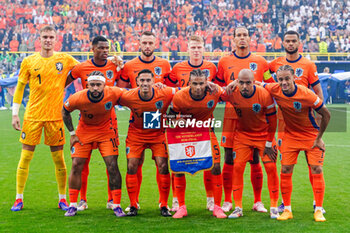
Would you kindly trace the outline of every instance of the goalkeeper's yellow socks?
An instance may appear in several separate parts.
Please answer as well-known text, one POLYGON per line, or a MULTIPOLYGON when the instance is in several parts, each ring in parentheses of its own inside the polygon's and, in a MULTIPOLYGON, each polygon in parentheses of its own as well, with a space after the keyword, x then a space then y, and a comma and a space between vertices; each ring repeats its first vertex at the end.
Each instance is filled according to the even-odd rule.
POLYGON ((29 165, 31 160, 32 160, 34 152, 22 149, 20 160, 18 164, 17 171, 17 177, 16 175, 17 184, 16 189, 17 195, 21 195, 22 197, 22 198, 19 199, 23 199, 23 195, 24 190, 26 182, 28 177, 29 171, 29 165))

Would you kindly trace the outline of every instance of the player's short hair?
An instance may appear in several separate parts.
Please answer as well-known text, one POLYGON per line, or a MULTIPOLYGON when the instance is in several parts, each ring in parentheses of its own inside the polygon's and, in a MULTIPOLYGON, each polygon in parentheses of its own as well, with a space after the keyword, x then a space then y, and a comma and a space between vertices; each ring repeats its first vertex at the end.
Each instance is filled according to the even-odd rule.
POLYGON ((249 74, 250 78, 254 80, 254 73, 249 69, 243 69, 239 72, 238 77, 238 78, 245 74, 245 73, 248 74, 249 74))
POLYGON ((206 73, 204 72, 200 69, 195 69, 190 72, 189 81, 191 81, 192 76, 199 77, 206 77, 206 73))
POLYGON ((151 70, 147 69, 144 69, 140 71, 137 76, 136 79, 142 74, 151 74, 151 75, 153 79, 154 75, 151 70))
POLYGON ((99 41, 105 42, 109 42, 108 41, 104 36, 98 36, 94 37, 94 38, 92 42, 92 45, 97 45, 99 41))
POLYGON ((188 43, 189 42, 190 43, 192 41, 199 42, 204 44, 204 41, 202 37, 197 35, 192 35, 189 39, 188 43))
POLYGON ((156 35, 151 31, 146 31, 142 32, 142 33, 140 37, 141 38, 143 36, 151 36, 156 37, 156 35))
POLYGON ((89 74, 87 75, 90 76, 101 76, 105 77, 103 73, 100 71, 93 71, 89 74))
POLYGON ((293 76, 294 74, 294 70, 292 66, 288 65, 282 65, 284 66, 280 66, 276 72, 276 76, 278 72, 281 71, 290 71, 293 76))
POLYGON ((285 32, 283 36, 283 41, 286 35, 296 35, 299 40, 300 38, 300 37, 299 33, 293 30, 288 30, 290 31, 285 32))
POLYGON ((235 28, 233 32, 233 36, 235 39, 236 35, 236 30, 241 28, 247 30, 249 38, 250 36, 251 38, 250 32, 247 27, 243 26, 239 26, 235 28))
POLYGON ((49 25, 42 27, 40 30, 40 34, 43 32, 49 31, 53 31, 53 32, 57 33, 56 29, 52 26, 50 25, 49 25))

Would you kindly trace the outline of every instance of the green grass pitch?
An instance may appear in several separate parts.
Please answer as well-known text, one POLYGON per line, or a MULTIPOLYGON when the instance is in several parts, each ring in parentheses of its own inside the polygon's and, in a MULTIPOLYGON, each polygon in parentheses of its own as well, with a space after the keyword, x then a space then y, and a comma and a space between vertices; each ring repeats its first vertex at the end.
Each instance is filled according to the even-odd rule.
MULTIPOLYGON (((244 216, 238 220, 226 219, 216 219, 206 209, 206 200, 202 174, 191 177, 187 176, 187 183, 186 198, 188 213, 188 217, 179 220, 161 217, 158 208, 158 191, 155 178, 156 169, 149 152, 146 153, 145 163, 143 167, 143 180, 141 189, 140 200, 141 209, 138 216, 133 218, 116 218, 111 210, 106 210, 107 192, 107 186, 104 162, 97 151, 94 152, 90 163, 90 172, 88 188, 88 199, 89 209, 71 218, 64 217, 64 212, 57 208, 58 197, 54 171, 54 167, 48 147, 42 144, 37 146, 33 159, 30 165, 30 172, 24 194, 24 209, 18 213, 9 211, 15 199, 16 168, 20 155, 21 145, 18 141, 20 133, 12 129, 10 111, 0 111, 0 202, 0 232, 104 232, 108 231, 121 232, 321 232, 349 232, 350 225, 349 221, 350 209, 348 205, 350 198, 350 132, 349 128, 350 109, 349 105, 330 105, 344 108, 332 110, 332 125, 339 124, 342 117, 346 117, 347 124, 341 124, 342 132, 327 132, 323 137, 326 144, 326 154, 324 168, 326 187, 324 206, 326 213, 327 222, 321 223, 314 222, 312 204, 313 197, 304 154, 300 154, 298 162, 294 170, 292 204, 294 219, 284 222, 269 219, 269 214, 252 212, 253 194, 250 182, 250 169, 248 165, 245 174, 245 186, 243 200, 244 216), (346 116, 338 117, 337 112, 347 112, 346 116)), ((120 138, 119 159, 119 166, 123 177, 122 194, 122 205, 124 209, 129 203, 125 183, 126 166, 125 147, 125 140, 128 125, 129 111, 117 111, 120 138)), ((266 173, 264 171, 264 184, 262 196, 265 207, 269 208, 269 202, 266 173)), ((69 175, 71 164, 68 140, 64 151, 69 175)), ((223 149, 221 148, 222 159, 221 164, 223 166, 223 149)), ((20 114, 23 121, 23 109, 20 114)), ((66 139, 70 138, 66 131, 66 139)), ((218 140, 221 134, 217 132, 218 140)), ((172 197, 170 193, 169 203, 172 197)), ((278 170, 280 165, 278 161, 278 170)))

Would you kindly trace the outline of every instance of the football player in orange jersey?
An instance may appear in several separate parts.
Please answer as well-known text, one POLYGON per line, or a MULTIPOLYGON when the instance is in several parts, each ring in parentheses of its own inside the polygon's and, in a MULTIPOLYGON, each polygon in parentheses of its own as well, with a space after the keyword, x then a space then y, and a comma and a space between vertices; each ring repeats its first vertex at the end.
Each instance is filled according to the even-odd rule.
MULTIPOLYGON (((237 27, 234 32, 233 44, 236 46, 236 50, 228 56, 223 57, 219 60, 217 78, 218 83, 222 86, 227 85, 237 78, 237 77, 241 69, 249 69, 253 72, 255 81, 273 82, 267 61, 263 57, 253 54, 251 54, 249 45, 251 40, 248 29, 244 27, 237 27)), ((226 212, 232 209, 232 184, 233 162, 233 153, 232 149, 235 141, 233 140, 237 121, 237 116, 232 105, 228 102, 225 109, 224 122, 222 136, 221 146, 223 146, 225 151, 225 161, 223 167, 223 182, 225 198, 222 208, 226 212)), ((256 150, 254 150, 253 158, 250 162, 251 168, 251 181, 254 192, 254 201, 253 210, 261 212, 267 212, 261 200, 261 193, 263 181, 263 177, 262 168, 259 162, 259 157, 256 150)))
MULTIPOLYGON (((283 45, 286 52, 286 56, 277 58, 269 64, 271 73, 275 73, 281 65, 288 65, 292 66, 295 71, 295 83, 310 88, 312 88, 323 102, 323 94, 321 85, 318 77, 317 70, 315 63, 306 58, 299 54, 298 50, 300 43, 300 38, 299 34, 295 31, 288 31, 284 34, 283 41, 283 45)), ((283 135, 285 126, 283 118, 281 113, 278 113, 278 139, 277 141, 280 146, 283 135)), ((308 166, 309 170, 309 179, 312 186, 313 181, 311 170, 310 166, 308 166)), ((279 211, 283 213, 283 208, 284 204, 282 203, 279 207, 279 211)), ((315 207, 315 199, 314 201, 314 209, 315 207)), ((323 214, 325 211, 323 208, 323 214)))
POLYGON ((111 117, 111 111, 114 111, 114 107, 118 102, 124 90, 117 87, 105 87, 106 80, 102 72, 98 71, 93 71, 88 78, 88 89, 83 90, 72 95, 65 103, 62 112, 64 122, 71 136, 70 142, 72 161, 72 167, 69 179, 69 184, 70 206, 65 216, 74 216, 77 212, 77 200, 81 184, 81 173, 87 158, 89 158, 93 149, 98 148, 105 162, 109 176, 109 186, 111 190, 113 202, 112 206, 116 217, 122 217, 126 216, 123 212, 120 205, 121 193, 121 177, 118 166, 118 153, 117 136, 112 126, 111 117), (80 110, 81 115, 76 133, 74 130, 72 119, 70 113, 77 109, 80 110))
MULTIPOLYGON (((211 62, 207 61, 203 59, 204 49, 204 42, 202 37, 194 35, 189 38, 188 45, 189 60, 178 63, 174 66, 168 78, 166 83, 171 86, 175 86, 184 87, 188 86, 191 72, 196 69, 201 69, 206 76, 208 81, 212 81, 215 80, 217 70, 215 65, 211 62)), ((204 171, 203 176, 207 198, 207 209, 213 212, 214 206, 213 190, 212 183, 212 179, 210 171, 204 171)), ((174 186, 172 186, 173 190, 173 198, 172 211, 178 211, 179 205, 176 193, 174 193, 174 186)), ((172 184, 174 184, 174 175, 172 175, 172 184)))
POLYGON ((152 150, 152 154, 156 164, 158 173, 157 180, 160 197, 160 211, 162 216, 167 217, 171 215, 167 207, 167 203, 170 189, 170 176, 168 168, 168 156, 165 138, 164 130, 161 123, 162 123, 163 116, 166 112, 176 91, 175 88, 166 87, 161 89, 154 86, 154 77, 151 70, 145 69, 140 71, 136 80, 139 87, 131 90, 124 93, 119 101, 120 105, 129 107, 132 112, 132 118, 130 121, 126 143, 127 168, 126 183, 130 201, 130 209, 127 216, 136 216, 138 211, 138 205, 139 185, 137 172, 139 168, 142 157, 143 151, 148 148, 152 150))
POLYGON ((284 204, 284 212, 276 219, 281 220, 287 220, 293 218, 291 206, 292 180, 293 169, 297 161, 298 155, 301 151, 305 151, 306 158, 311 168, 312 177, 313 181, 312 186, 316 205, 314 215, 315 221, 326 221, 323 215, 322 210, 325 188, 325 184, 323 174, 323 165, 325 149, 325 145, 322 139, 322 136, 326 129, 330 118, 330 113, 320 98, 316 94, 306 87, 296 84, 294 76, 294 69, 289 65, 285 65, 278 68, 276 72, 278 84, 265 84, 265 87, 275 99, 283 115, 283 118, 286 123, 281 148, 281 162, 282 166, 281 173, 281 191, 284 204), (313 110, 317 111, 322 117, 319 126, 316 121, 313 110))
MULTIPOLYGON (((164 83, 165 78, 169 75, 171 68, 169 61, 165 59, 158 57, 154 55, 154 51, 156 47, 156 36, 153 32, 149 31, 144 31, 140 37, 140 45, 141 55, 125 63, 125 64, 122 70, 121 76, 118 82, 118 87, 125 87, 138 88, 136 80, 140 71, 144 69, 148 69, 154 74, 154 83, 164 83)), ((138 185, 137 204, 139 210, 140 206, 138 201, 140 189, 142 181, 142 168, 144 157, 144 153, 143 151, 137 173, 138 179, 138 185)), ((159 173, 157 170, 157 178, 157 182, 159 182, 159 173)), ((129 211, 131 207, 127 207, 124 211, 129 211)), ((132 112, 130 117, 132 119, 132 112)))
POLYGON ((22 62, 16 90, 14 95, 14 99, 12 115, 12 125, 17 131, 22 131, 20 141, 22 144, 22 151, 17 170, 16 195, 16 200, 11 210, 14 211, 20 211, 23 207, 23 194, 29 171, 29 164, 33 157, 36 145, 40 143, 42 131, 44 127, 45 139, 45 144, 50 146, 51 153, 55 166, 56 179, 58 184, 59 196, 59 207, 63 210, 67 210, 66 193, 66 167, 63 154, 63 145, 65 144, 64 129, 62 118, 60 111, 62 107, 64 89, 67 79, 68 72, 78 63, 73 57, 67 54, 54 52, 55 42, 57 41, 56 30, 51 26, 43 26, 40 31, 40 38, 41 48, 40 52, 27 57, 22 62), (23 128, 21 128, 20 121, 18 114, 21 101, 23 97, 24 89, 29 81, 30 92, 29 101, 24 115, 23 128))
MULTIPOLYGON (((200 69, 195 69, 190 72, 189 86, 176 93, 173 99, 173 107, 170 112, 176 115, 179 113, 183 115, 191 115, 193 119, 200 121, 205 121, 209 119, 213 119, 213 112, 217 104, 220 100, 220 96, 224 93, 223 89, 216 85, 220 91, 209 93, 207 88, 208 82, 206 73, 200 69)), ((219 146, 214 132, 212 128, 210 128, 210 134, 213 159, 213 168, 209 171, 203 171, 211 173, 212 194, 214 198, 213 216, 217 218, 227 218, 220 206, 222 197, 222 181, 220 165, 220 158, 221 156, 219 146)), ((174 180, 175 192, 176 192, 179 204, 179 208, 173 216, 173 218, 182 218, 187 216, 187 209, 185 203, 186 180, 185 175, 180 173, 175 175, 174 180)))
MULTIPOLYGON (((83 62, 74 67, 70 73, 70 77, 74 80, 80 78, 84 89, 88 87, 88 82, 87 82, 89 75, 92 71, 100 71, 106 78, 105 86, 114 86, 118 79, 120 75, 120 71, 118 71, 119 65, 116 65, 113 61, 108 59, 109 46, 109 42, 105 37, 101 36, 96 36, 92 41, 92 45, 93 57, 89 60, 83 62)), ((83 210, 88 209, 86 191, 87 193, 87 186, 89 171, 89 165, 91 154, 86 160, 84 168, 82 172, 82 183, 80 191, 80 201, 78 205, 78 212, 83 210)), ((111 115, 112 123, 118 137, 118 126, 115 111, 111 111, 111 115)), ((110 209, 112 208, 112 194, 108 186, 108 197, 107 208, 110 209)), ((119 145, 119 138, 116 143, 119 145)), ((108 177, 108 172, 106 169, 107 175, 108 177)))
POLYGON ((253 151, 257 151, 263 162, 268 178, 268 185, 271 203, 270 208, 270 216, 275 219, 279 216, 277 206, 278 202, 279 188, 278 177, 276 163, 277 150, 276 145, 272 146, 277 125, 276 110, 274 102, 270 94, 263 87, 254 85, 254 73, 249 69, 242 69, 238 75, 238 87, 232 94, 222 97, 223 100, 228 101, 232 104, 237 114, 237 125, 235 134, 233 151, 234 155, 233 182, 233 195, 235 203, 235 209, 228 218, 238 218, 243 216, 242 200, 243 192, 243 177, 245 168, 248 161, 252 159, 253 151))

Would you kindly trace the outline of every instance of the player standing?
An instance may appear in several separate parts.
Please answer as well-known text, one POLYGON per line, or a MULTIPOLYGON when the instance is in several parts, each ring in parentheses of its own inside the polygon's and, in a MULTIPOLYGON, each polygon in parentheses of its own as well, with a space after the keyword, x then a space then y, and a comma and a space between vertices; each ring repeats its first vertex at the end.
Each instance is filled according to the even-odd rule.
POLYGON ((171 215, 167 208, 167 204, 170 188, 170 176, 168 166, 168 156, 164 131, 161 125, 162 119, 168 108, 175 93, 175 89, 168 87, 160 89, 155 87, 152 87, 155 81, 152 71, 147 69, 139 71, 136 81, 138 88, 136 88, 124 93, 119 101, 120 105, 129 107, 132 112, 132 118, 130 121, 126 143, 127 168, 126 183, 130 201, 130 211, 126 214, 129 216, 136 216, 138 211, 138 205, 139 184, 137 171, 141 160, 143 151, 148 148, 151 149, 158 171, 158 188, 160 196, 160 211, 162 216, 167 217, 171 215), (157 127, 145 127, 146 114, 152 115, 151 124, 157 119, 159 119, 157 127))
MULTIPOLYGON (((234 32, 234 36, 233 43, 236 47, 236 51, 228 56, 223 57, 219 60, 218 67, 217 79, 221 85, 227 85, 237 78, 239 72, 243 69, 250 69, 254 74, 254 78, 256 81, 273 82, 267 61, 263 57, 253 54, 251 54, 249 45, 251 40, 248 29, 244 27, 237 27, 234 32)), ((225 200, 222 207, 225 212, 227 212, 232 209, 232 183, 233 161, 233 153, 232 149, 234 145, 234 137, 237 120, 237 116, 232 105, 230 103, 226 103, 222 136, 221 144, 224 148, 225 152, 225 161, 223 167, 223 183, 225 196, 225 200)), ((254 201, 253 210, 261 212, 267 212, 261 200, 261 193, 263 181, 263 177, 262 168, 259 162, 259 157, 256 150, 254 150, 253 159, 250 163, 251 167, 251 180, 254 192, 254 201)))
MULTIPOLYGON (((224 91, 220 87, 218 92, 211 94, 207 92, 207 74, 200 69, 195 69, 190 72, 189 81, 189 87, 184 88, 176 93, 173 99, 173 106, 172 110, 175 114, 190 115, 198 121, 205 121, 213 117, 213 112, 215 107, 224 91)), ((214 203, 213 216, 220 218, 227 218, 220 206, 222 195, 222 181, 220 165, 220 149, 213 129, 210 129, 212 150, 213 154, 213 161, 214 165, 210 172, 211 172, 213 194, 214 198, 214 203)), ((185 202, 186 179, 184 174, 176 174, 174 180, 175 191, 179 202, 179 208, 172 218, 182 218, 187 215, 187 210, 185 202)))
POLYGON ((91 157, 91 153, 93 149, 98 148, 105 162, 109 176, 109 186, 111 190, 113 202, 112 207, 116 216, 121 217, 127 216, 123 212, 120 205, 121 195, 121 176, 119 170, 117 161, 118 157, 118 153, 117 136, 114 130, 111 119, 111 113, 123 93, 122 89, 115 87, 105 87, 106 80, 102 72, 98 71, 93 71, 88 78, 88 90, 84 90, 74 94, 65 103, 62 112, 64 122, 71 136, 70 142, 72 161, 72 167, 69 179, 69 185, 70 207, 64 216, 74 216, 77 212, 77 200, 81 184, 81 173, 86 162, 87 158, 91 157), (74 129, 70 113, 77 109, 80 110, 80 118, 76 133, 74 129))
POLYGON ((316 204, 314 215, 315 221, 326 221, 323 215, 322 210, 325 188, 325 184, 323 174, 323 165, 325 149, 325 145, 321 137, 325 131, 330 119, 330 113, 319 97, 308 88, 301 85, 296 85, 294 79, 294 70, 290 65, 285 65, 278 68, 276 72, 278 84, 267 84, 265 87, 275 99, 282 113, 285 123, 285 130, 281 146, 281 191, 284 204, 284 212, 276 219, 281 220, 293 219, 291 206, 292 182, 293 167, 297 162, 298 155, 300 151, 305 151, 306 158, 310 166, 313 180, 312 186, 316 204), (313 110, 317 111, 322 117, 320 125, 317 124, 314 115, 313 110))
POLYGON ((276 111, 275 105, 273 100, 269 93, 263 87, 254 85, 254 73, 249 69, 242 69, 238 75, 238 88, 231 94, 221 99, 230 101, 234 108, 238 118, 236 131, 234 137, 234 145, 233 149, 234 153, 233 184, 233 195, 236 208, 228 218, 237 218, 243 216, 242 200, 243 192, 243 176, 247 161, 252 160, 253 152, 256 149, 263 163, 268 177, 268 185, 270 196, 270 214, 271 218, 276 218, 279 216, 277 206, 278 202, 279 188, 278 177, 276 165, 277 148, 273 148, 272 143, 273 142, 277 124, 276 111))
MULTIPOLYGON (((204 51, 204 42, 202 37, 194 35, 189 38, 188 46, 189 60, 178 63, 174 66, 171 72, 167 81, 167 84, 173 86, 186 87, 189 85, 190 73, 195 69, 199 69, 203 71, 208 81, 212 81, 215 80, 217 69, 214 63, 207 61, 203 59, 204 51)), ((207 198, 207 209, 213 211, 214 207, 214 203, 212 181, 212 175, 210 171, 204 171, 203 175, 207 198)), ((173 200, 172 211, 177 211, 179 207, 176 193, 173 193, 173 200)), ((174 179, 174 176, 171 177, 174 179)))
MULTIPOLYGON (((122 70, 121 76, 118 82, 118 87, 126 87, 137 88, 137 84, 136 79, 138 76, 138 74, 141 70, 146 69, 150 70, 153 74, 155 83, 164 83, 165 78, 170 74, 171 68, 169 61, 165 59, 158 57, 154 55, 154 51, 156 47, 156 37, 154 33, 150 31, 144 31, 140 37, 140 45, 141 55, 125 63, 124 67, 122 70)), ((137 171, 138 180, 137 203, 138 209, 140 208, 139 201, 139 194, 142 181, 142 168, 144 157, 144 151, 137 171)), ((159 184, 159 173, 157 170, 157 181, 159 184)), ((126 211, 131 210, 127 206, 126 211)), ((132 115, 129 117, 132 118, 132 115)))
MULTIPOLYGON (((109 46, 109 42, 105 37, 101 36, 96 36, 92 42, 92 50, 94 54, 92 59, 88 60, 77 65, 71 70, 70 77, 74 80, 80 78, 82 83, 83 89, 88 88, 88 75, 93 71, 99 71, 106 77, 105 86, 114 86, 116 82, 120 75, 120 72, 117 71, 118 66, 108 59, 109 46)), ((78 205, 79 212, 88 208, 86 195, 87 191, 87 184, 89 172, 89 164, 91 157, 91 153, 86 160, 84 168, 82 172, 82 182, 80 192, 80 198, 81 200, 78 205)), ((117 143, 119 145, 118 131, 118 127, 116 115, 115 111, 111 111, 111 115, 112 123, 116 133, 117 143)), ((112 200, 113 198, 108 185, 108 197, 107 208, 112 209, 112 200)))
POLYGON ((67 54, 54 52, 54 48, 56 40, 56 30, 51 26, 44 26, 40 31, 40 38, 41 48, 40 52, 25 58, 21 65, 18 83, 14 96, 14 101, 12 115, 12 125, 17 130, 21 130, 21 135, 22 151, 17 170, 16 199, 11 211, 20 211, 23 207, 23 193, 29 171, 29 164, 32 159, 36 145, 40 143, 42 130, 44 127, 45 139, 45 144, 50 146, 51 153, 55 166, 56 179, 58 184, 59 198, 59 208, 65 210, 68 208, 66 200, 66 167, 63 154, 63 146, 65 143, 63 121, 60 112, 63 102, 63 94, 67 79, 68 72, 78 63, 73 57, 67 54), (30 93, 29 100, 24 117, 23 128, 21 129, 18 113, 23 96, 24 88, 29 81, 30 93))
MULTIPOLYGON (((288 31, 284 34, 283 41, 283 45, 286 52, 286 56, 277 58, 269 64, 271 73, 276 73, 279 67, 283 65, 289 65, 294 68, 295 74, 295 83, 304 86, 308 88, 312 88, 323 102, 323 94, 321 85, 318 77, 317 70, 315 63, 306 58, 299 54, 298 50, 300 43, 300 38, 299 34, 295 31, 288 31)), ((277 114, 278 118, 278 145, 281 145, 282 141, 285 125, 281 112, 277 114)), ((310 165, 308 166, 309 170, 309 179, 312 186, 313 183, 312 175, 310 165)), ((279 208, 279 212, 283 212, 284 205, 282 203, 279 208)), ((314 201, 314 209, 315 207, 315 199, 314 201)), ((323 210, 324 214, 325 212, 324 208, 323 210)))

